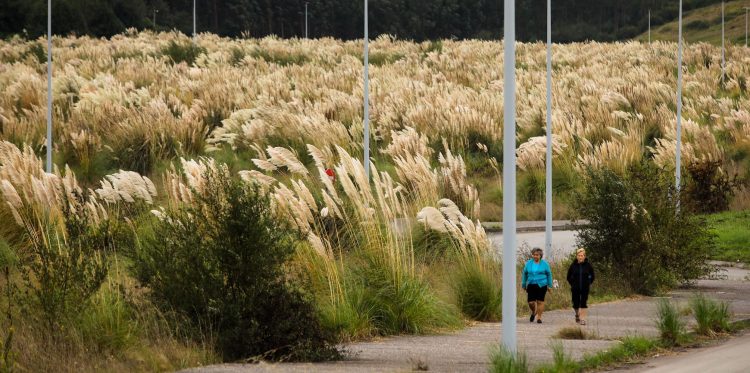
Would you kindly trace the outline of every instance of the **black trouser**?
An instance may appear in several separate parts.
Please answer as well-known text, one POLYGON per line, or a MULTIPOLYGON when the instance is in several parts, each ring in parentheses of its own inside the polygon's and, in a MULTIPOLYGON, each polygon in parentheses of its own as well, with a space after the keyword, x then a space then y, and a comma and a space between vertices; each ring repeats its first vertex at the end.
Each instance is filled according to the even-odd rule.
POLYGON ((574 309, 583 308, 587 308, 587 302, 589 293, 589 289, 582 289, 572 288, 572 301, 574 309))

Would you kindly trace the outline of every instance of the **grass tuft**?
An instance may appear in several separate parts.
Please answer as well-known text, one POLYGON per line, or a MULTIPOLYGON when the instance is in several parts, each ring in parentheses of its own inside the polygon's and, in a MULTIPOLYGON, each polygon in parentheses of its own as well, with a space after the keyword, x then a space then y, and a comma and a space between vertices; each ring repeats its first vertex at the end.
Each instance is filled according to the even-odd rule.
POLYGON ((657 319, 656 324, 658 329, 659 329, 661 342, 666 346, 672 346, 679 345, 685 342, 686 338, 685 331, 685 325, 680 317, 680 313, 676 306, 666 299, 659 299, 657 306, 657 319))
POLYGON ((524 353, 513 353, 503 346, 497 346, 491 349, 490 355, 491 366, 490 371, 493 373, 524 373, 529 372, 529 368, 527 358, 524 353))
POLYGON ((573 327, 565 327, 559 330, 554 336, 557 338, 569 340, 583 340, 598 339, 598 337, 595 333, 587 331, 578 326, 573 327))
POLYGON ((697 294, 690 302, 691 309, 696 321, 696 332, 701 335, 712 336, 717 333, 726 332, 731 331, 729 305, 725 302, 718 302, 708 298, 701 294, 697 294))

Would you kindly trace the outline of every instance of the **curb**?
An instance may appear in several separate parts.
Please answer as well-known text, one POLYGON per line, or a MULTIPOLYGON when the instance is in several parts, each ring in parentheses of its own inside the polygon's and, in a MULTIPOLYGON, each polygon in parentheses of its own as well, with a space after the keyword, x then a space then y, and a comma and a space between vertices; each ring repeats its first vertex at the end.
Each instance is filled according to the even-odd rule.
MULTIPOLYGON (((517 222, 519 223, 516 228, 516 233, 544 232, 546 230, 544 221, 539 222, 533 221, 535 222, 517 222)), ((571 222, 552 224, 552 231, 567 231, 576 230, 587 223, 587 222, 582 221, 577 224, 571 221, 571 222)), ((481 224, 485 231, 489 233, 502 233, 503 229, 502 222, 482 222, 481 224)))

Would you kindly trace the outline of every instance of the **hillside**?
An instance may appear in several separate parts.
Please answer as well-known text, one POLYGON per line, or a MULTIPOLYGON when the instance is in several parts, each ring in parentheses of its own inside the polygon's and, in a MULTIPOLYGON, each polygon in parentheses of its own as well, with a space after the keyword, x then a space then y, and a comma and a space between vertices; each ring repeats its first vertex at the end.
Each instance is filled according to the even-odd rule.
MULTIPOLYGON (((684 12, 683 17, 683 30, 684 40, 689 43, 706 42, 716 45, 721 45, 721 4, 716 4, 684 12)), ((726 43, 745 45, 745 12, 744 7, 750 7, 750 0, 726 1, 725 8, 725 31, 726 43)), ((678 22, 676 18, 674 21, 652 28, 652 40, 659 40, 676 41, 678 32, 678 22)), ((638 40, 645 41, 649 39, 647 31, 637 37, 638 40)))

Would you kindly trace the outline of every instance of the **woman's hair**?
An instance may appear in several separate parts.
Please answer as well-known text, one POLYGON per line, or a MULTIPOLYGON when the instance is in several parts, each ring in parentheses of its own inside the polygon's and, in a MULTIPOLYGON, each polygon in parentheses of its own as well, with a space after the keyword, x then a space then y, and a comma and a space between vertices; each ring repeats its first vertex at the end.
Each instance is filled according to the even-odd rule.
POLYGON ((537 247, 536 247, 531 250, 531 254, 532 256, 536 253, 538 252, 540 254, 540 258, 543 257, 543 250, 541 248, 537 247))
POLYGON ((585 248, 581 247, 579 247, 576 251, 576 255, 580 253, 586 254, 586 252, 585 248))

